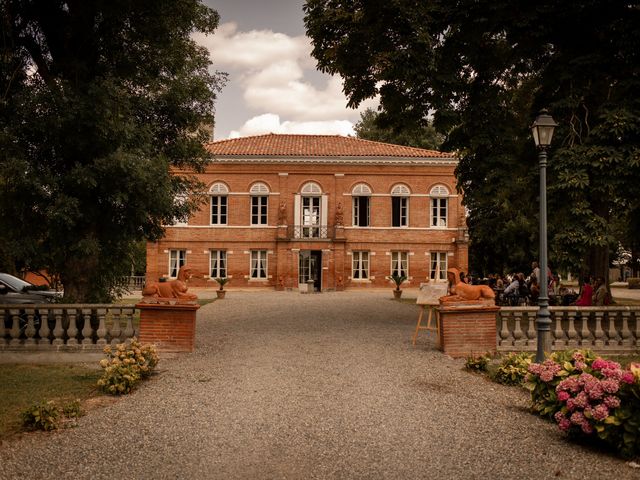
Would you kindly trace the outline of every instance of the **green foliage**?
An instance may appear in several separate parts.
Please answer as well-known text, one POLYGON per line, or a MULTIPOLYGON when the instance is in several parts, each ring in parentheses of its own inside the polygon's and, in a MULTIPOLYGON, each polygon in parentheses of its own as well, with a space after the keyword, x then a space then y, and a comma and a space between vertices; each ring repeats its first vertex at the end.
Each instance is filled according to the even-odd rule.
POLYGON ((400 290, 402 283, 407 280, 407 276, 403 275, 400 276, 395 274, 390 276, 386 278, 394 282, 396 286, 396 290, 400 290))
POLYGON ((76 419, 84 415, 84 411, 82 409, 81 405, 80 400, 77 399, 62 405, 62 412, 65 417, 70 419, 74 418, 76 419))
POLYGON ((304 8, 307 33, 313 44, 313 54, 321 71, 342 76, 350 107, 379 94, 383 124, 399 132, 411 125, 427 125, 431 117, 436 130, 446 136, 443 148, 457 151, 460 159, 456 174, 469 214, 470 260, 477 270, 486 272, 521 269, 537 257, 538 210, 538 178, 537 159, 529 128, 539 109, 547 106, 559 124, 549 156, 548 185, 550 257, 554 267, 562 266, 606 277, 611 247, 617 248, 616 239, 637 254, 638 244, 640 196, 637 187, 640 175, 640 98, 634 93, 640 90, 640 34, 637 28, 640 12, 634 4, 600 0, 570 3, 519 3, 515 10, 511 1, 480 0, 411 2, 340 2, 329 0, 307 0, 304 8), (567 24, 580 25, 580 32, 565 28, 567 24))
POLYGON ((59 425, 60 415, 59 407, 52 401, 46 402, 38 402, 32 405, 22 412, 23 427, 30 429, 35 429, 47 431, 57 429, 59 425))
POLYGON ((3 2, 2 54, 0 58, 0 251, 0 261, 11 271, 44 269, 61 277, 66 302, 99 302, 109 300, 120 286, 117 279, 131 273, 141 240, 162 238, 163 226, 187 217, 200 204, 199 185, 191 175, 170 173, 173 167, 185 172, 201 169, 208 157, 203 145, 211 136, 215 95, 224 83, 224 74, 209 71, 209 53, 192 40, 195 33, 213 33, 220 17, 199 0, 83 2, 28 2, 8 0, 3 2))
POLYGON ((141 380, 150 376, 158 363, 159 359, 155 345, 141 345, 134 337, 130 343, 118 344, 114 350, 109 346, 105 347, 106 358, 100 361, 100 365, 103 369, 103 375, 98 381, 97 385, 104 392, 114 395, 129 394, 141 380))
POLYGON ((491 358, 490 354, 475 356, 473 355, 466 357, 464 368, 468 370, 475 372, 486 372, 491 358))
POLYGON ((405 124, 401 130, 395 129, 390 126, 381 126, 384 120, 380 115, 371 108, 367 108, 361 115, 360 120, 355 124, 354 129, 358 138, 369 140, 434 150, 438 150, 443 142, 444 137, 437 133, 433 125, 407 127, 405 124))
POLYGON ((492 379, 497 382, 506 385, 518 385, 522 384, 528 372, 528 368, 533 358, 533 355, 525 352, 517 353, 508 353, 501 361, 500 364, 496 370, 492 375, 492 379))
POLYGON ((219 285, 220 286, 219 290, 224 290, 224 285, 228 283, 230 279, 228 278, 215 278, 215 280, 219 285))

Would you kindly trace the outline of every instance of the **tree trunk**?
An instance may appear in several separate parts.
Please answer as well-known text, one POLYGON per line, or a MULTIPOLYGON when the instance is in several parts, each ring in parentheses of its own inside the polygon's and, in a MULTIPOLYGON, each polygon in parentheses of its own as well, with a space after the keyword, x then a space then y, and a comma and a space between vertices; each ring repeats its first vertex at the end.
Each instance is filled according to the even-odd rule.
POLYGON ((610 254, 608 246, 594 246, 589 250, 588 258, 589 274, 595 278, 602 277, 607 285, 609 284, 609 272, 610 254))
POLYGON ((63 303, 90 303, 93 292, 93 274, 97 268, 97 259, 94 257, 86 258, 72 258, 68 259, 64 266, 64 271, 60 274, 64 289, 63 303))

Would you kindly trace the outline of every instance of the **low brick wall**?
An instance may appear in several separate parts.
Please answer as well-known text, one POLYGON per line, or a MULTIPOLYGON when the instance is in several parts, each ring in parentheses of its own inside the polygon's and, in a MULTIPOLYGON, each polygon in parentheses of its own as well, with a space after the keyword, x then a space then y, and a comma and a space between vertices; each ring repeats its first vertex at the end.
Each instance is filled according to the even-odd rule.
POLYGON ((193 352, 195 344, 196 313, 200 306, 196 304, 137 303, 136 308, 140 309, 139 341, 144 344, 149 343, 155 344, 160 351, 171 352, 193 352))
POLYGON ((482 354, 488 352, 496 353, 496 314, 500 307, 490 306, 466 306, 462 307, 446 306, 439 306, 438 311, 440 318, 440 348, 445 354, 455 358, 464 357, 474 354, 482 354))

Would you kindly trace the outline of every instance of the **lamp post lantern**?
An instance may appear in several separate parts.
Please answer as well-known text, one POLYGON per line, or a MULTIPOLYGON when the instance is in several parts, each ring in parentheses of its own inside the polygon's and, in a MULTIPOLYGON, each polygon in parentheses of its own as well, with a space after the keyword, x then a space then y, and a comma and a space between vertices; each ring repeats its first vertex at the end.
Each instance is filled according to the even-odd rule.
POLYGON ((547 212, 546 181, 547 149, 551 143, 554 129, 557 125, 547 110, 542 109, 531 127, 534 141, 538 150, 539 172, 539 252, 540 274, 542 278, 538 279, 540 288, 538 304, 539 308, 536 320, 537 340, 536 362, 540 363, 544 361, 545 351, 550 351, 550 318, 547 274, 548 270, 547 247, 547 212))

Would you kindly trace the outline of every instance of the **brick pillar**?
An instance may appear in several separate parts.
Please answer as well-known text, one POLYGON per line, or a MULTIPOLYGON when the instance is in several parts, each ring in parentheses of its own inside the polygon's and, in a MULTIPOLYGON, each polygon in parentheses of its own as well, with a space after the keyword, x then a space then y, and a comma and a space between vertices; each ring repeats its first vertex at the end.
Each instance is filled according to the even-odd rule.
POLYGON ((333 244, 334 246, 333 254, 334 258, 333 267, 333 276, 335 280, 335 287, 336 291, 343 291, 345 287, 347 280, 345 269, 345 252, 346 240, 343 226, 336 226, 335 231, 335 236, 333 244))
POLYGON ((482 354, 488 352, 496 353, 496 314, 500 308, 496 306, 450 306, 442 305, 437 309, 440 316, 440 348, 445 354, 455 358, 464 357, 475 354, 482 354))
POLYGON ((173 352, 193 352, 195 341, 195 333, 196 313, 199 308, 198 304, 159 304, 139 303, 135 306, 140 310, 139 341, 144 344, 149 343, 155 344, 160 351, 173 352))

